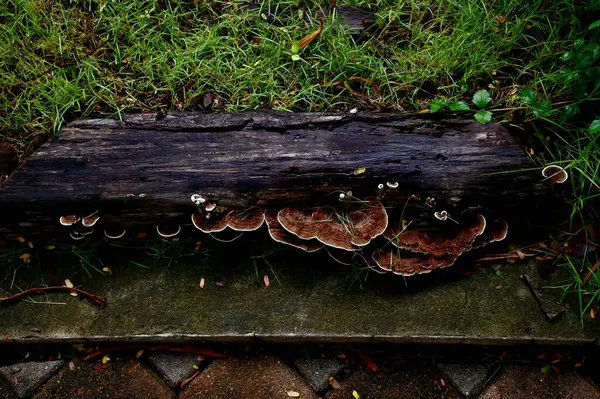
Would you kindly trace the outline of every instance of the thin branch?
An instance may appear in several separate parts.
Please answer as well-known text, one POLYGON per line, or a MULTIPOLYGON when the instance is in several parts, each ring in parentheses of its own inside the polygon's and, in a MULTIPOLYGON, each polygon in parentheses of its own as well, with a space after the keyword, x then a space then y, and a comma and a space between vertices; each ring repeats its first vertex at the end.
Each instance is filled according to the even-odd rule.
POLYGON ((76 288, 69 287, 65 286, 55 286, 51 287, 32 288, 11 296, 0 298, 0 303, 5 302, 9 302, 14 300, 18 300, 28 296, 32 294, 44 294, 48 292, 55 291, 60 291, 75 292, 78 294, 91 300, 102 308, 106 307, 107 300, 105 297, 99 296, 89 292, 76 288))

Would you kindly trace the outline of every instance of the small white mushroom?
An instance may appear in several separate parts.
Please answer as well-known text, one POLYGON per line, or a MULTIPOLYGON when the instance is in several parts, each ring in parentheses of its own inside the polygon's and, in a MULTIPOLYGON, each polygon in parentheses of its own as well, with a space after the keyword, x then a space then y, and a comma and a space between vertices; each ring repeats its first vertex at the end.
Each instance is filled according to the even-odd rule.
POLYGON ((194 194, 191 196, 191 200, 194 204, 199 205, 200 205, 206 202, 206 198, 203 196, 198 194, 194 194))
POLYGON ((346 198, 346 194, 344 193, 340 193, 339 195, 339 199, 342 200, 344 200, 346 198))
POLYGON ((446 221, 449 217, 449 213, 448 215, 447 211, 444 210, 440 212, 434 212, 434 217, 439 220, 442 221, 446 221))
POLYGON ((379 190, 383 190, 384 188, 384 184, 381 183, 377 186, 379 190))
POLYGON ((399 187, 399 183, 397 182, 387 182, 386 185, 390 188, 394 189, 399 187))
POLYGON ((436 203, 434 198, 432 197, 427 197, 425 201, 425 204, 430 207, 434 207, 436 203))

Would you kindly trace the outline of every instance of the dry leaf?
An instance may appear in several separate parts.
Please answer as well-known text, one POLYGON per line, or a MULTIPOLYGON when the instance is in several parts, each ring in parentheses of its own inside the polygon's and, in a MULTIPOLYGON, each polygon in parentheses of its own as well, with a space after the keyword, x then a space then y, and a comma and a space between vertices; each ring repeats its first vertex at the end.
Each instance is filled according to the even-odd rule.
POLYGON ((366 168, 365 167, 361 167, 357 169, 353 172, 354 175, 358 175, 363 174, 366 170, 366 168))
POLYGON ((378 371, 378 367, 372 359, 363 353, 359 353, 359 357, 365 362, 367 366, 371 371, 376 372, 378 371))
POLYGON ((270 280, 268 274, 265 274, 263 278, 265 286, 268 287, 270 286, 270 280))
POLYGON ((69 368, 71 371, 75 371, 76 369, 75 365, 73 361, 70 361, 69 364, 69 368))
POLYGON ((591 308, 590 311, 590 317, 593 319, 595 319, 596 315, 596 312, 594 308, 591 308))
POLYGON ((111 360, 109 356, 110 355, 104 355, 102 359, 102 364, 105 364, 111 360))
POLYGON ((49 245, 47 246, 46 247, 47 250, 52 250, 56 248, 54 245, 49 245))
POLYGON ((31 241, 27 243, 29 247, 29 248, 33 249, 33 244, 31 241))
POLYGON ((21 236, 20 236, 16 238, 18 242, 23 243, 25 242, 25 238, 21 236))
POLYGON ((76 292, 70 292, 69 294, 72 296, 77 297, 78 295, 78 293, 76 292))
POLYGON ((22 253, 24 254, 20 255, 20 259, 22 259, 24 261, 28 261, 31 257, 32 255, 28 253, 22 253))
POLYGON ((198 365, 194 364, 193 367, 196 371, 197 370, 199 369, 198 365))
POLYGON ((138 359, 143 355, 144 351, 144 349, 139 350, 136 354, 135 357, 137 359, 138 359))
POLYGON ((300 397, 300 393, 295 391, 288 391, 286 392, 289 397, 300 397))
POLYGON ((299 49, 303 49, 309 45, 312 41, 322 33, 323 29, 323 18, 321 18, 320 21, 320 26, 318 29, 302 38, 299 43, 299 49))
POLYGON ((506 16, 501 15, 496 18, 496 19, 499 25, 500 24, 504 24, 506 21, 506 16))
POLYGON ((202 288, 204 288, 205 283, 205 279, 203 278, 201 278, 199 283, 199 287, 202 288))
POLYGON ((353 389, 352 395, 353 393, 353 396, 355 399, 359 399, 360 397, 360 396, 355 389, 354 391, 353 389))
POLYGON ((333 387, 332 388, 336 389, 340 389, 341 387, 340 385, 334 377, 329 377, 328 382, 329 380, 329 384, 333 387))
POLYGON ((70 280, 69 279, 65 279, 65 286, 70 288, 74 288, 74 286, 70 280))

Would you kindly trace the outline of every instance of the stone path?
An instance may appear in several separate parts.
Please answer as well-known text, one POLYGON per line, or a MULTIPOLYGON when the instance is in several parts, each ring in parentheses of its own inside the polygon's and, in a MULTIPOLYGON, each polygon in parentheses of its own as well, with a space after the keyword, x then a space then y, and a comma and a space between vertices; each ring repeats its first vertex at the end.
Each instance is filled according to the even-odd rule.
POLYGON ((370 399, 377 398, 430 399, 600 399, 600 390, 591 380, 578 374, 573 367, 551 368, 545 372, 538 366, 502 363, 439 363, 434 359, 404 359, 393 357, 378 357, 376 361, 361 353, 322 358, 286 358, 275 356, 249 355, 212 360, 189 354, 174 354, 169 352, 147 353, 139 351, 135 354, 116 352, 86 361, 80 357, 48 362, 22 362, 0 368, 0 398, 146 398, 150 399, 193 398, 223 399, 228 398, 255 399, 275 398, 370 399))

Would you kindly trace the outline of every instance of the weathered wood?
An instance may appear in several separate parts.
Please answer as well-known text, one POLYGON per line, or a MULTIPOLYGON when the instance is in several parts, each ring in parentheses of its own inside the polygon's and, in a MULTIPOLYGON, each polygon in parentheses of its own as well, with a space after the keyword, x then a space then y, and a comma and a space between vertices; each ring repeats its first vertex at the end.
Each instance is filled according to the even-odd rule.
POLYGON ((528 215, 529 219, 548 210, 540 206, 550 190, 523 151, 500 124, 482 125, 456 115, 411 115, 291 114, 254 112, 239 114, 171 114, 162 118, 149 114, 127 115, 123 121, 100 119, 78 121, 71 124, 54 140, 44 146, 8 179, 0 192, 0 207, 3 211, 0 232, 15 232, 20 229, 39 231, 58 226, 58 216, 68 214, 85 214, 98 210, 100 214, 126 226, 139 225, 175 218, 189 222, 189 215, 196 210, 189 197, 195 193, 205 195, 220 205, 243 207, 255 205, 278 207, 291 202, 312 204, 336 201, 338 190, 350 190, 361 196, 373 195, 380 183, 399 182, 402 193, 434 197, 439 205, 456 211, 471 206, 484 206, 500 218, 511 220, 517 215, 528 215), (359 168, 367 168, 363 174, 352 173, 359 168))

